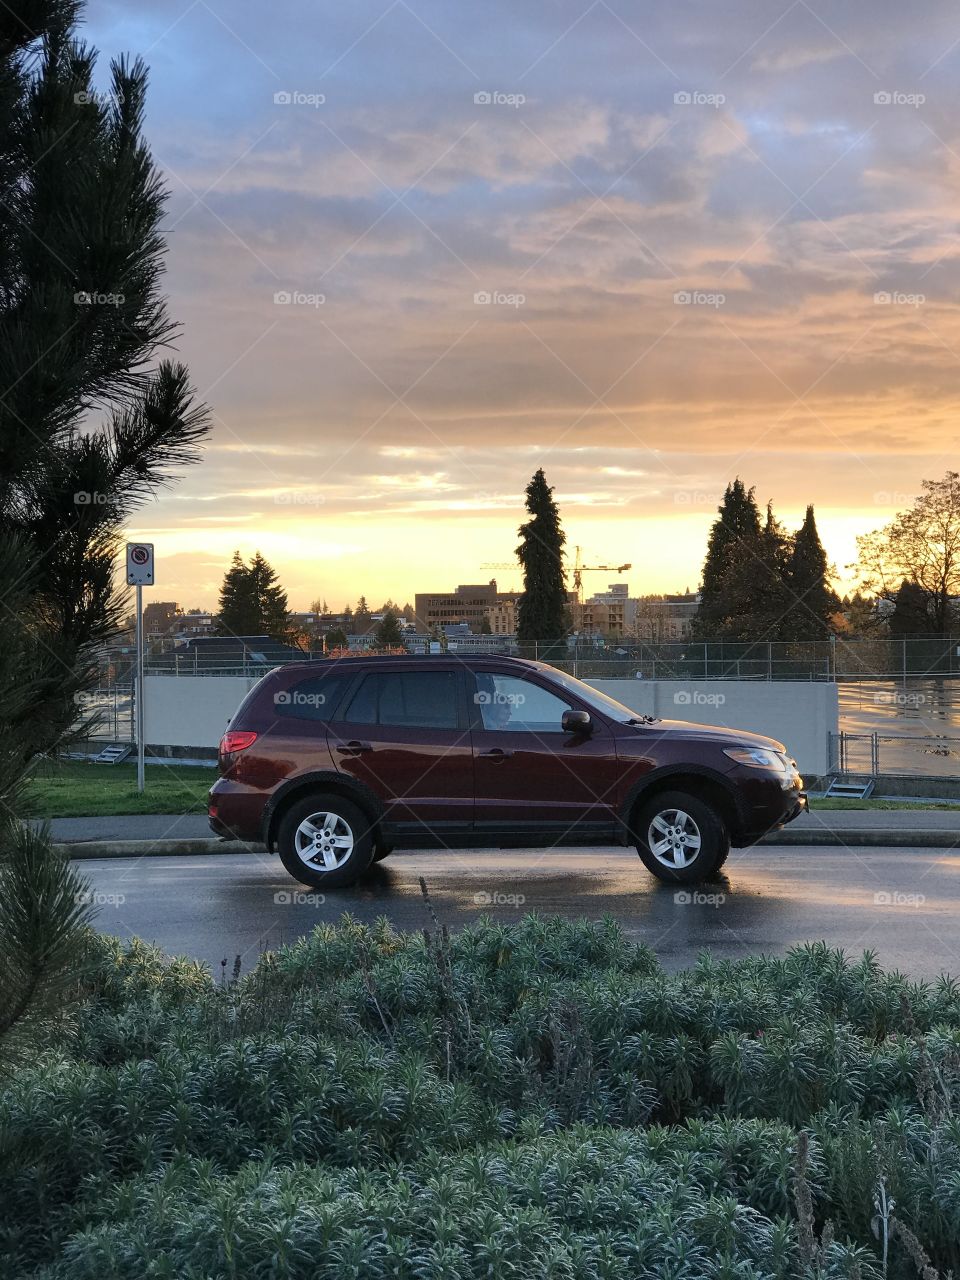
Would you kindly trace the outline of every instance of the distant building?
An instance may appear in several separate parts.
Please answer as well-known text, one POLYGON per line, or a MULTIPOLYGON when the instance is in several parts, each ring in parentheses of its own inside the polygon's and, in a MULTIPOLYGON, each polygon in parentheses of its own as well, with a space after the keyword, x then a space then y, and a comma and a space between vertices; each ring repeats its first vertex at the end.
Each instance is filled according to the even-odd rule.
POLYGON ((605 592, 598 592, 582 603, 573 603, 571 609, 575 632, 584 637, 600 637, 618 640, 633 632, 637 609, 637 600, 629 598, 629 587, 627 583, 611 583, 605 592))
POLYGON ((511 592, 508 598, 502 598, 485 610, 485 617, 489 623, 491 634, 495 636, 512 636, 516 634, 517 609, 515 595, 511 592))
POLYGON ((634 633, 638 639, 650 643, 684 642, 691 638, 693 624, 699 605, 699 593, 688 592, 681 594, 640 597, 635 603, 636 607, 634 633))
POLYGON ((454 624, 467 624, 472 632, 480 633, 486 611, 498 602, 497 580, 492 579, 488 584, 471 584, 458 586, 454 592, 434 593, 415 593, 415 614, 418 630, 428 632, 454 624))
POLYGON ((146 603, 143 610, 143 626, 145 636, 149 639, 164 637, 170 634, 181 612, 179 605, 175 602, 155 602, 146 603))

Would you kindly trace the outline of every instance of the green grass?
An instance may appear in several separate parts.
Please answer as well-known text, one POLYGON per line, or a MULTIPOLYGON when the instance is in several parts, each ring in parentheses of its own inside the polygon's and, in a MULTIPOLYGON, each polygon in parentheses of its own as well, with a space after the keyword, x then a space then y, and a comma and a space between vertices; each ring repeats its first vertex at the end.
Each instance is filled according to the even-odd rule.
MULTIPOLYGON (((28 816, 50 818, 65 817, 134 815, 143 813, 173 815, 205 812, 207 791, 217 777, 216 769, 185 765, 172 761, 168 764, 148 764, 146 768, 146 788, 142 796, 136 792, 136 764, 96 765, 82 760, 43 764, 28 784, 25 799, 28 816)), ((810 800, 811 810, 921 810, 923 806, 904 801, 838 798, 810 800)), ((929 807, 950 811, 960 811, 960 804, 935 805, 929 807)))
POLYGON ((136 791, 136 763, 124 763, 117 765, 96 765, 83 760, 43 764, 28 782, 25 792, 25 816, 46 818, 148 814, 174 815, 205 812, 207 791, 218 775, 216 769, 184 765, 172 760, 169 764, 147 764, 145 776, 145 789, 142 795, 136 791))
POLYGON ((812 810, 915 810, 922 812, 924 808, 928 808, 945 811, 960 811, 960 804, 939 804, 931 801, 927 804, 891 799, 860 799, 840 797, 809 799, 809 805, 812 810))

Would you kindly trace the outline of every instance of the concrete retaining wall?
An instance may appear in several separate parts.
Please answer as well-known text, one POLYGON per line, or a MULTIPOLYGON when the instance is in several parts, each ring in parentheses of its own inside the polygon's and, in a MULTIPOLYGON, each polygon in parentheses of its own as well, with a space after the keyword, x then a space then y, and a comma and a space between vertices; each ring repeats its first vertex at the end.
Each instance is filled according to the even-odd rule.
POLYGON ((185 677, 148 675, 145 680, 144 709, 145 742, 158 748, 216 748, 229 720, 246 694, 257 682, 257 677, 213 676, 185 677))
POLYGON ((802 773, 820 776, 829 773, 828 734, 838 732, 839 710, 837 685, 827 683, 780 681, 702 681, 599 679, 586 682, 641 714, 752 731, 773 737, 784 743, 797 761, 802 773))
MULTIPOLYGON (((588 682, 640 714, 732 727, 766 734, 785 742, 803 771, 814 776, 828 773, 828 733, 838 731, 837 686, 824 683, 599 679, 588 682)), ((215 748, 237 706, 256 681, 255 677, 205 676, 147 676, 145 683, 145 725, 147 742, 159 748, 215 748)))

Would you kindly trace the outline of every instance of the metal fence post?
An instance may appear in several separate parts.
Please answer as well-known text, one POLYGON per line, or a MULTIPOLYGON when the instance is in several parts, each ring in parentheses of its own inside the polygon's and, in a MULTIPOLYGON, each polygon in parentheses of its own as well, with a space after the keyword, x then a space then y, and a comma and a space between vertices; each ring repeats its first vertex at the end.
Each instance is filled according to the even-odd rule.
POLYGON ((877 732, 873 732, 871 743, 871 772, 873 776, 877 776, 880 772, 879 761, 879 736, 877 732))

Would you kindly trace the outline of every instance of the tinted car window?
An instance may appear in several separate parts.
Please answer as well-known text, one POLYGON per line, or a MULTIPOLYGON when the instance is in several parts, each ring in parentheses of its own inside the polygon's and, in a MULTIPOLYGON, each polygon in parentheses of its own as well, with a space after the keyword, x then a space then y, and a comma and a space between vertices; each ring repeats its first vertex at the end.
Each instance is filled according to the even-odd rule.
POLYGON ((343 717, 346 721, 359 724, 375 724, 403 727, 456 729, 458 724, 456 674, 452 672, 384 672, 367 675, 362 681, 343 717))
POLYGON ((484 730, 491 731, 526 732, 542 734, 562 732, 561 723, 563 712, 571 708, 571 704, 553 693, 532 682, 503 674, 482 672, 477 675, 477 690, 475 700, 479 707, 484 730))
POLYGON ((277 715, 298 719, 325 721, 330 719, 343 693, 346 681, 343 676, 326 675, 309 677, 300 681, 288 689, 277 691, 272 698, 277 715))

